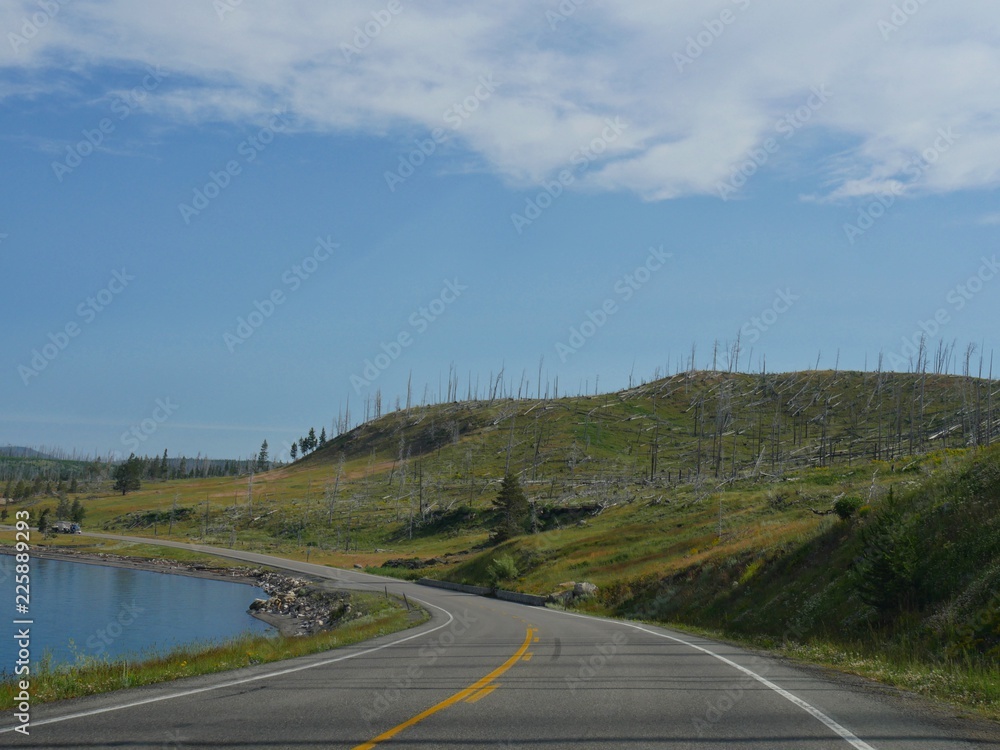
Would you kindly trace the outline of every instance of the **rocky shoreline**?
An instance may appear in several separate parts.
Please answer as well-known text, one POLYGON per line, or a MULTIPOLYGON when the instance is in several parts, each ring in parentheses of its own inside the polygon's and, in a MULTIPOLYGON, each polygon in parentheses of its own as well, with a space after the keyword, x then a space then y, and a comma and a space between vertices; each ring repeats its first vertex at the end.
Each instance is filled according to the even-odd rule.
POLYGON ((351 597, 348 592, 323 590, 308 580, 290 577, 274 572, 260 572, 258 585, 271 597, 267 599, 256 599, 249 607, 250 614, 279 628, 283 635, 306 635, 332 628, 351 615, 352 610, 351 597))
MULTIPOLYGON (((253 600, 247 613, 275 628, 284 636, 308 635, 332 628, 351 615, 352 611, 349 592, 322 589, 313 581, 269 570, 242 566, 222 567, 157 558, 138 558, 108 553, 89 553, 66 550, 41 549, 36 547, 31 550, 31 557, 139 570, 240 583, 261 588, 269 598, 253 600)), ((16 552, 13 546, 0 545, 0 554, 12 555, 16 552)))

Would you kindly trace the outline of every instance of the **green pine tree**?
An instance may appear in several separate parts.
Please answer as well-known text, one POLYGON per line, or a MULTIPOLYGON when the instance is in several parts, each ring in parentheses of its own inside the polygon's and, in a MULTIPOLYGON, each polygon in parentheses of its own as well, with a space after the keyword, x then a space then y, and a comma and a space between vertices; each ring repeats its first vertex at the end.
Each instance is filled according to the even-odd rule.
POLYGON ((508 473, 503 479, 499 493, 493 504, 496 521, 491 537, 493 542, 500 543, 525 532, 530 513, 530 505, 516 477, 508 473))
POLYGON ((113 486, 116 491, 120 491, 123 496, 129 491, 139 490, 141 487, 141 478, 143 471, 143 461, 136 457, 133 452, 128 459, 116 467, 114 474, 115 482, 113 486))

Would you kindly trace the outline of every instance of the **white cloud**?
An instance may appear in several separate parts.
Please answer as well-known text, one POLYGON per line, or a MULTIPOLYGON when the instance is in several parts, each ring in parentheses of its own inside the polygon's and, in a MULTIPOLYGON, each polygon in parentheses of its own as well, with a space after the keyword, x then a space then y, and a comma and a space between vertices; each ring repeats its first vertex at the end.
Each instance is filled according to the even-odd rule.
POLYGON ((101 68, 160 64, 173 75, 149 105, 159 114, 184 123, 262 118, 275 106, 287 106, 303 129, 333 133, 363 131, 410 143, 413 134, 448 126, 442 113, 474 92, 479 75, 491 74, 501 86, 453 135, 484 166, 515 184, 531 184, 568 165, 574 151, 600 134, 605 119, 617 117, 630 125, 578 181, 591 190, 630 190, 650 200, 711 193, 749 151, 774 132, 775 119, 803 101, 814 86, 826 85, 834 95, 806 126, 824 137, 811 139, 805 173, 820 170, 827 184, 821 199, 852 198, 891 188, 904 192, 940 192, 993 187, 1000 183, 1000 95, 1000 33, 992 1, 926 2, 912 15, 894 15, 894 3, 862 4, 841 0, 815 4, 792 0, 720 0, 708 6, 657 1, 584 2, 562 22, 550 24, 559 3, 527 0, 469 4, 399 0, 397 15, 383 11, 390 3, 320 2, 313 0, 178 0, 156 5, 125 0, 49 0, 44 6, 60 9, 27 39, 24 25, 43 11, 35 0, 16 0, 0 8, 0 69, 10 74, 0 90, 9 103, 28 94, 41 96, 50 78, 53 93, 64 94, 66 69, 99 76, 101 68), (916 169, 944 129, 957 137, 933 162, 916 169), (219 2, 234 6, 220 17, 219 2))

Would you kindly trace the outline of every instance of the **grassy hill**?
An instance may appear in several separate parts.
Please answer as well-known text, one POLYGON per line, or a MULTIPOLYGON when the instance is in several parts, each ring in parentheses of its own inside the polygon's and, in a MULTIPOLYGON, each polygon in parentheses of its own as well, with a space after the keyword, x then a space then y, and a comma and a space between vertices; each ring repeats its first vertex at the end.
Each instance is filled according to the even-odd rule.
POLYGON ((86 497, 88 527, 268 550, 337 565, 361 564, 381 572, 484 584, 497 557, 515 569, 504 586, 545 595, 574 580, 597 584, 598 594, 580 605, 592 610, 703 627, 725 635, 823 649, 830 661, 889 659, 908 676, 955 668, 963 675, 944 695, 972 691, 968 704, 1000 706, 996 662, 1000 641, 1000 452, 993 382, 967 377, 826 371, 767 375, 690 372, 617 393, 596 396, 449 403, 391 412, 347 432, 292 465, 254 476, 147 483, 138 493, 86 497), (533 506, 532 532, 495 547, 489 543, 493 498, 505 471, 517 474, 533 506))
POLYGON ((235 534, 240 541, 281 545, 292 542, 330 549, 371 549, 420 543, 445 532, 466 544, 485 538, 485 513, 506 470, 517 474, 537 507, 541 526, 559 524, 561 516, 621 504, 666 500, 675 495, 707 501, 731 485, 749 482, 761 488, 807 470, 826 469, 860 484, 870 481, 872 461, 883 462, 882 477, 922 453, 988 444, 998 430, 988 381, 946 376, 827 372, 768 375, 687 373, 610 395, 539 400, 502 400, 441 404, 388 413, 343 434, 294 464, 256 476, 148 483, 141 492, 118 498, 101 494, 91 499, 91 522, 138 531, 166 522, 175 503, 188 514, 173 529, 187 535, 235 534))
POLYGON ((6 455, 0 452, 0 482, 25 480, 30 481, 38 477, 48 482, 69 481, 74 478, 83 479, 93 476, 96 470, 92 462, 70 459, 62 459, 50 457, 43 454, 33 455, 6 455))

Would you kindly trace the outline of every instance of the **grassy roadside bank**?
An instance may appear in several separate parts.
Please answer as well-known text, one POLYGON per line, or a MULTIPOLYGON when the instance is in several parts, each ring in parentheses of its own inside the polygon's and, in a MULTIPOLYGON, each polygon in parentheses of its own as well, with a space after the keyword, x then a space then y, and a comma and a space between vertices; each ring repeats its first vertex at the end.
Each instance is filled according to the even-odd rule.
POLYGON ((1000 445, 932 455, 886 472, 892 481, 847 476, 858 468, 804 472, 792 483, 734 486, 705 503, 675 497, 670 504, 604 511, 580 524, 514 539, 453 564, 421 567, 421 574, 484 586, 501 560, 509 563, 504 587, 536 594, 564 591, 571 581, 588 581, 598 586, 592 597, 577 604, 583 611, 670 626, 873 679, 960 707, 960 711, 999 720, 1000 708, 1000 445), (818 491, 825 487, 831 494, 821 499, 818 491))
MULTIPOLYGON (((489 586, 542 595, 562 593, 583 582, 597 588, 584 610, 689 629, 868 676, 995 716, 1000 674, 1000 458, 992 381, 869 373, 818 372, 752 377, 712 372, 681 375, 621 393, 569 399, 504 400, 421 407, 389 413, 343 435, 296 463, 249 476, 152 480, 128 496, 106 494, 99 483, 80 495, 88 511, 85 528, 149 538, 150 545, 64 537, 38 541, 56 548, 89 544, 93 552, 180 558, 199 554, 155 547, 157 537, 245 550, 407 579, 423 577, 489 586), (498 483, 508 469, 518 475, 533 510, 523 532, 497 546, 490 541, 498 483)), ((57 508, 55 496, 33 497, 20 504, 34 514, 57 508)))
MULTIPOLYGON (((105 660, 90 658, 68 666, 51 664, 45 659, 35 663, 31 677, 32 701, 38 703, 80 697, 200 675, 215 673, 317 653, 346 646, 413 627, 427 620, 427 613, 418 609, 407 611, 396 602, 376 594, 351 593, 352 610, 362 614, 328 631, 299 637, 244 635, 216 644, 195 644, 176 648, 165 654, 144 658, 105 660)), ((17 689, 15 680, 0 681, 0 711, 13 708, 17 689)))
POLYGON ((949 705, 958 715, 971 716, 1000 722, 1000 670, 997 666, 968 658, 932 660, 915 649, 882 640, 873 640, 869 642, 839 643, 818 639, 780 642, 771 637, 753 636, 679 623, 649 622, 655 625, 753 650, 784 657, 806 666, 820 667, 868 679, 949 705))
MULTIPOLYGON (((222 642, 187 644, 161 654, 143 654, 111 660, 104 658, 81 658, 73 665, 56 665, 44 656, 32 664, 31 685, 32 701, 38 703, 97 694, 189 677, 226 671, 313 654, 350 645, 419 625, 429 618, 423 609, 405 610, 397 601, 378 594, 351 592, 350 601, 354 616, 329 630, 306 636, 273 636, 244 634, 222 642)), ((199 552, 155 545, 69 536, 60 536, 42 540, 32 547, 55 552, 68 552, 89 555, 108 555, 134 562, 170 561, 185 565, 203 565, 215 570, 246 568, 244 563, 199 552)), ((15 679, 0 680, 0 711, 12 708, 17 691, 15 679)), ((0 541, 13 541, 13 532, 0 533, 0 541)), ((182 572, 174 569, 163 573, 182 572)))

